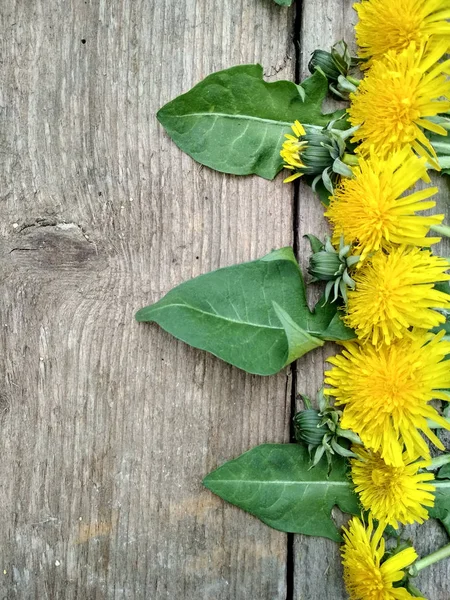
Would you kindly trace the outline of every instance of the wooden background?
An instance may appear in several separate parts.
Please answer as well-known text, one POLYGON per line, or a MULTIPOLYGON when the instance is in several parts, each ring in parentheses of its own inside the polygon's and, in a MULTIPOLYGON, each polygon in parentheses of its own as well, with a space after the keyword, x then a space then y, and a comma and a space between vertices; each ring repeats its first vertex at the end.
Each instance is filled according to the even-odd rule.
MULTIPOLYGON (((183 280, 219 267, 260 257, 274 248, 297 242, 301 255, 305 250, 303 233, 325 231, 321 207, 306 189, 255 178, 235 178, 204 169, 176 148, 155 120, 157 109, 214 71, 237 64, 261 62, 268 80, 306 76, 309 53, 351 34, 352 13, 350 0, 306 0, 289 9, 265 0, 1 0, 0 143, 0 249, 1 313, 0 448, 0 599, 291 600, 341 600, 346 597, 342 587, 337 545, 327 540, 288 536, 269 528, 201 488, 203 475, 258 443, 288 441, 292 403, 297 391, 315 393, 322 381, 324 351, 313 352, 293 367, 272 378, 252 377, 176 340, 155 326, 138 324, 132 319, 136 309, 155 301, 183 280)), ((419 583, 430 600, 449 600, 450 562, 425 572, 419 583)), ((419 549, 430 551, 446 540, 440 528, 431 522, 420 530, 419 549)))

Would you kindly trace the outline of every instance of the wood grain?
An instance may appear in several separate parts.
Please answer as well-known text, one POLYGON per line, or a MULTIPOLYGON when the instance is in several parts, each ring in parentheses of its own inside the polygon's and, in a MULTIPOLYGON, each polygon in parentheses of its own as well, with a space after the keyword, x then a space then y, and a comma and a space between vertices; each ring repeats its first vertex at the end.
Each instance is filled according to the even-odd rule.
MULTIPOLYGON (((339 549, 339 545, 325 538, 314 538, 297 535, 294 544, 294 599, 299 600, 342 600, 347 597, 343 585, 339 549)), ((305 0, 302 5, 300 75, 302 79, 308 75, 307 65, 312 51, 317 48, 328 50, 335 42, 344 39, 350 44, 353 39, 352 23, 354 19, 351 2, 339 0, 305 0)), ((298 208, 297 238, 299 251, 299 260, 305 273, 311 251, 308 241, 303 236, 309 232, 322 238, 329 232, 322 205, 311 189, 301 182, 299 191, 298 208)), ((328 343, 324 346, 310 353, 297 362, 296 379, 296 392, 314 398, 323 384, 323 372, 326 358, 335 353, 337 349, 334 344, 328 343)), ((308 291, 311 304, 317 301, 321 291, 318 286, 309 286, 308 291)), ((343 523, 343 517, 336 508, 334 514, 338 523, 343 523)), ((298 400, 298 409, 303 408, 300 400, 298 400)), ((346 107, 345 103, 341 103, 339 107, 346 107)))
MULTIPOLYGON (((420 572, 415 584, 428 600, 450 600, 450 560, 446 559, 420 572)), ((437 550, 450 542, 449 537, 442 525, 437 520, 429 520, 422 525, 410 526, 406 530, 420 556, 425 556, 437 550)), ((432 183, 439 188, 439 192, 435 199, 437 204, 432 212, 446 215, 443 222, 450 223, 450 191, 449 178, 432 174, 432 183)), ((442 256, 449 257, 450 247, 450 240, 444 238, 440 243, 433 247, 433 251, 442 256)), ((439 429, 438 434, 445 447, 447 452, 450 451, 450 432, 439 429)), ((432 454, 439 452, 430 444, 432 454)), ((418 188, 425 187, 422 183, 418 188)))
POLYGON ((155 2, 148 0, 61 0, 28 2, 3 0, 1 14, 3 35, 0 108, 3 122, 0 146, 2 157, 0 220, 2 378, 0 388, 1 438, 0 598, 5 599, 240 599, 283 600, 286 595, 286 537, 220 500, 201 487, 201 477, 220 464, 261 442, 287 440, 291 381, 288 371, 272 378, 251 377, 177 341, 157 327, 133 322, 134 310, 155 301, 181 281, 214 268, 256 258, 292 241, 292 188, 255 178, 232 178, 203 168, 181 153, 165 135, 154 117, 157 109, 213 71, 241 63, 262 62, 268 78, 293 78, 293 9, 280 8, 268 0, 194 0, 155 2))
MULTIPOLYGON (((289 369, 273 378, 249 376, 172 338, 155 326, 134 323, 133 311, 156 300, 181 281, 218 267, 256 258, 279 246, 290 244, 295 224, 302 265, 306 267, 307 246, 301 235, 327 231, 320 204, 302 184, 298 201, 298 223, 294 223, 292 187, 255 178, 235 178, 204 169, 174 147, 154 118, 158 108, 214 71, 237 64, 261 62, 267 79, 294 79, 294 10, 277 6, 270 0, 165 0, 70 0, 36 1, 3 0, 0 21, 2 32, 0 84, 1 135, 0 205, 1 357, 0 406, 2 471, 0 477, 0 599, 5 600, 103 599, 190 600, 340 600, 346 597, 342 585, 338 546, 327 540, 295 536, 293 586, 290 590, 286 537, 202 489, 201 478, 214 467, 261 442, 288 441, 292 380, 289 369)), ((301 74, 306 77, 309 52, 345 37, 351 40, 352 3, 340 0, 304 0, 301 10, 301 74)), ((330 344, 297 362, 296 390, 313 395, 322 384, 324 359, 335 350, 330 344)), ((417 583, 430 600, 448 600, 449 561, 422 573, 417 583)), ((446 540, 440 526, 431 522, 411 533, 420 552, 432 551, 446 540)))

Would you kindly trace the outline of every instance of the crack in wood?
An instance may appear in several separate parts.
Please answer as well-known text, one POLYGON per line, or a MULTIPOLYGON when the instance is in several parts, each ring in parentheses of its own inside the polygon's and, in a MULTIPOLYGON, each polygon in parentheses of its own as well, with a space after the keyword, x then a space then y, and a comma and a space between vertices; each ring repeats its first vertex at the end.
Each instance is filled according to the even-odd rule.
MULTIPOLYGON (((295 539, 294 534, 290 533, 287 536, 286 575, 286 600, 294 600, 296 587, 295 582, 295 539)), ((300 84, 300 73, 301 51, 300 42, 302 18, 302 2, 298 1, 295 6, 295 14, 293 36, 293 42, 295 53, 295 83, 300 84)), ((299 222, 299 194, 300 184, 298 179, 294 182, 292 200, 293 204, 292 209, 292 224, 293 248, 294 254, 298 261, 299 255, 298 224, 299 222)), ((293 420, 296 412, 296 405, 298 385, 298 373, 295 361, 291 366, 291 374, 292 378, 291 391, 290 434, 290 441, 295 443, 294 424, 293 420)))
POLYGON ((59 221, 55 219, 43 218, 38 218, 33 221, 24 223, 16 229, 16 233, 18 234, 30 229, 37 228, 41 228, 54 227, 60 230, 65 231, 69 231, 72 229, 76 229, 80 231, 83 236, 89 243, 94 243, 90 240, 88 235, 83 227, 77 223, 73 222, 59 221))

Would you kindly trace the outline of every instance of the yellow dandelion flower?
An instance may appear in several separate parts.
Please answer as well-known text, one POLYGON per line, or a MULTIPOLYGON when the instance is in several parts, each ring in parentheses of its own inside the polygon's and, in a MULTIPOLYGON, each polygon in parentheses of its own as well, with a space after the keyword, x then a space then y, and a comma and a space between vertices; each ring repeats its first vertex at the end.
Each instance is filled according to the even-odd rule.
MULTIPOLYGON (((305 130, 297 119, 291 127, 292 130, 295 135, 285 134, 286 141, 283 144, 280 154, 284 162, 283 167, 290 170, 300 169, 305 167, 301 159, 301 154, 305 149, 308 143, 299 139, 306 134, 305 130)), ((302 172, 297 172, 284 180, 284 183, 288 183, 302 176, 302 172)))
POLYGON ((425 461, 413 461, 404 452, 402 465, 397 467, 387 464, 380 455, 359 447, 352 447, 353 452, 360 458, 351 460, 351 476, 364 509, 370 511, 375 519, 391 525, 396 529, 399 522, 405 525, 416 522, 421 523, 428 518, 427 507, 434 506, 434 486, 428 482, 434 480, 434 475, 430 473, 418 473, 419 469, 426 467, 429 463, 425 461))
POLYGON ((424 201, 439 191, 437 187, 432 187, 403 196, 404 193, 421 179, 429 180, 425 168, 426 159, 417 157, 407 148, 382 160, 373 153, 368 160, 361 158, 358 165, 353 170, 354 178, 342 178, 331 199, 326 215, 334 226, 333 243, 337 244, 343 235, 346 244, 355 244, 354 253, 361 255, 359 266, 369 253, 382 249, 387 249, 393 244, 402 244, 418 246, 426 246, 440 241, 439 237, 425 238, 431 226, 442 223, 444 215, 421 216, 415 213, 434 207, 435 201, 424 201))
POLYGON ((349 523, 348 529, 343 528, 344 536, 344 543, 341 551, 344 573, 344 581, 350 600, 407 600, 414 597, 404 588, 393 586, 404 577, 404 569, 412 564, 417 558, 417 554, 413 547, 407 548, 383 561, 383 557, 386 549, 383 537, 384 528, 380 523, 374 532, 372 516, 366 528, 358 517, 353 517, 349 523))
POLYGON ((390 0, 364 0, 361 2, 353 5, 360 19, 355 28, 360 58, 371 59, 364 66, 370 66, 372 60, 381 58, 390 50, 398 52, 406 49, 411 42, 415 42, 419 45, 430 38, 434 41, 450 43, 450 23, 446 20, 450 19, 450 3, 446 0, 398 0, 394 2, 390 0))
POLYGON ((361 82, 356 92, 350 95, 351 105, 348 111, 351 124, 359 127, 352 139, 356 142, 361 142, 356 151, 365 156, 370 154, 372 147, 375 153, 383 158, 406 146, 414 149, 416 153, 426 158, 435 168, 439 168, 434 149, 422 130, 425 129, 446 136, 446 130, 428 118, 450 109, 450 79, 444 75, 450 71, 450 60, 438 62, 448 49, 445 43, 437 44, 426 53, 425 45, 418 48, 413 42, 406 50, 398 54, 390 51, 382 61, 375 61, 367 75, 361 82))
POLYGON ((412 247, 399 246, 389 253, 377 252, 362 265, 352 276, 356 289, 348 291, 347 314, 344 318, 346 324, 353 328, 360 339, 369 340, 375 345, 381 342, 389 344, 395 339, 403 337, 411 326, 428 330, 445 322, 445 316, 433 308, 450 309, 450 295, 435 289, 434 283, 450 280, 450 275, 446 273, 450 265, 446 259, 432 255, 430 251, 412 247))
POLYGON ((325 382, 332 387, 325 389, 325 394, 336 398, 336 405, 344 405, 341 428, 351 430, 359 435, 365 447, 379 453, 386 463, 398 467, 404 465, 403 451, 405 446, 410 459, 421 456, 426 459, 430 457, 428 445, 420 434, 419 429, 442 451, 444 446, 427 424, 427 418, 435 421, 443 428, 450 429, 449 425, 429 403, 433 399, 450 400, 450 394, 444 390, 450 388, 450 369, 446 357, 450 352, 450 342, 442 339, 444 331, 436 335, 422 331, 414 331, 389 346, 383 345, 376 347, 369 343, 345 342, 343 353, 327 360, 334 366, 325 373, 325 382))

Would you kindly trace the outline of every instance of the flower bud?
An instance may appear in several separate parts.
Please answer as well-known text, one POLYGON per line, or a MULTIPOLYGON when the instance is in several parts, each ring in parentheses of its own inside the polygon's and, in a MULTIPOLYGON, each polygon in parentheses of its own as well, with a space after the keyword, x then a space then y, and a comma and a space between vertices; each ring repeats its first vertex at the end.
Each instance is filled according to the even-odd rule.
MULTIPOLYGON (((327 281, 325 292, 325 301, 328 301, 332 290, 334 289, 334 297, 333 301, 337 300, 339 292, 346 304, 347 301, 347 287, 354 289, 355 284, 349 273, 359 260, 359 256, 351 255, 351 245, 346 245, 343 236, 340 240, 339 248, 335 248, 327 236, 324 244, 321 249, 312 254, 309 261, 308 271, 313 278, 313 281, 327 281)), ((315 240, 314 244, 317 249, 317 244, 315 240)))
POLYGON ((313 52, 308 66, 309 72, 314 73, 318 68, 322 71, 330 82, 338 82, 339 77, 347 77, 351 66, 357 64, 356 59, 352 58, 348 50, 348 46, 343 40, 333 45, 330 52, 318 49, 313 52))
POLYGON ((320 426, 321 418, 319 411, 312 409, 305 409, 296 414, 294 418, 294 427, 295 437, 298 442, 302 442, 315 447, 322 444, 323 437, 328 433, 328 428, 325 426, 320 426))
POLYGON ((317 132, 310 129, 298 138, 291 135, 286 135, 287 139, 284 143, 280 153, 285 163, 285 167, 295 171, 298 175, 321 175, 325 169, 332 169, 335 161, 340 155, 341 151, 338 142, 333 135, 333 133, 328 131, 325 128, 317 132))
POLYGON ((309 262, 308 271, 314 278, 315 280, 326 281, 330 281, 335 280, 337 275, 345 268, 344 264, 337 253, 332 253, 322 250, 311 255, 309 262))
POLYGON ((352 440, 355 444, 362 444, 360 438, 353 432, 342 429, 339 425, 343 410, 330 405, 322 387, 318 392, 317 399, 321 410, 313 409, 309 398, 302 396, 306 408, 295 415, 293 421, 296 442, 307 444, 311 459, 311 468, 317 465, 325 454, 330 469, 333 454, 345 457, 357 457, 350 448, 352 440))
POLYGON ((349 72, 351 67, 358 65, 358 57, 352 57, 348 49, 348 46, 344 40, 341 40, 333 45, 331 49, 331 55, 335 64, 341 75, 345 77, 347 76, 349 72))
POLYGON ((339 151, 334 148, 334 141, 328 133, 324 130, 323 132, 309 132, 302 139, 307 143, 302 154, 302 160, 304 164, 305 173, 313 175, 321 174, 326 169, 332 167, 335 159, 339 151))
POLYGON ((291 127, 293 133, 285 134, 286 141, 284 141, 280 154, 286 169, 290 170, 292 174, 283 181, 287 183, 292 181, 303 175, 311 175, 314 179, 311 184, 313 191, 318 181, 322 180, 326 188, 333 194, 333 184, 343 175, 348 177, 353 175, 352 171, 343 161, 348 159, 349 155, 346 151, 346 141, 353 133, 353 129, 341 130, 333 127, 341 117, 340 117, 321 129, 307 125, 303 127, 299 121, 295 121, 291 127))
POLYGON ((323 50, 317 49, 312 53, 311 58, 308 64, 309 71, 313 74, 316 70, 316 69, 320 69, 325 75, 329 81, 336 81, 341 73, 335 62, 331 53, 323 50))

